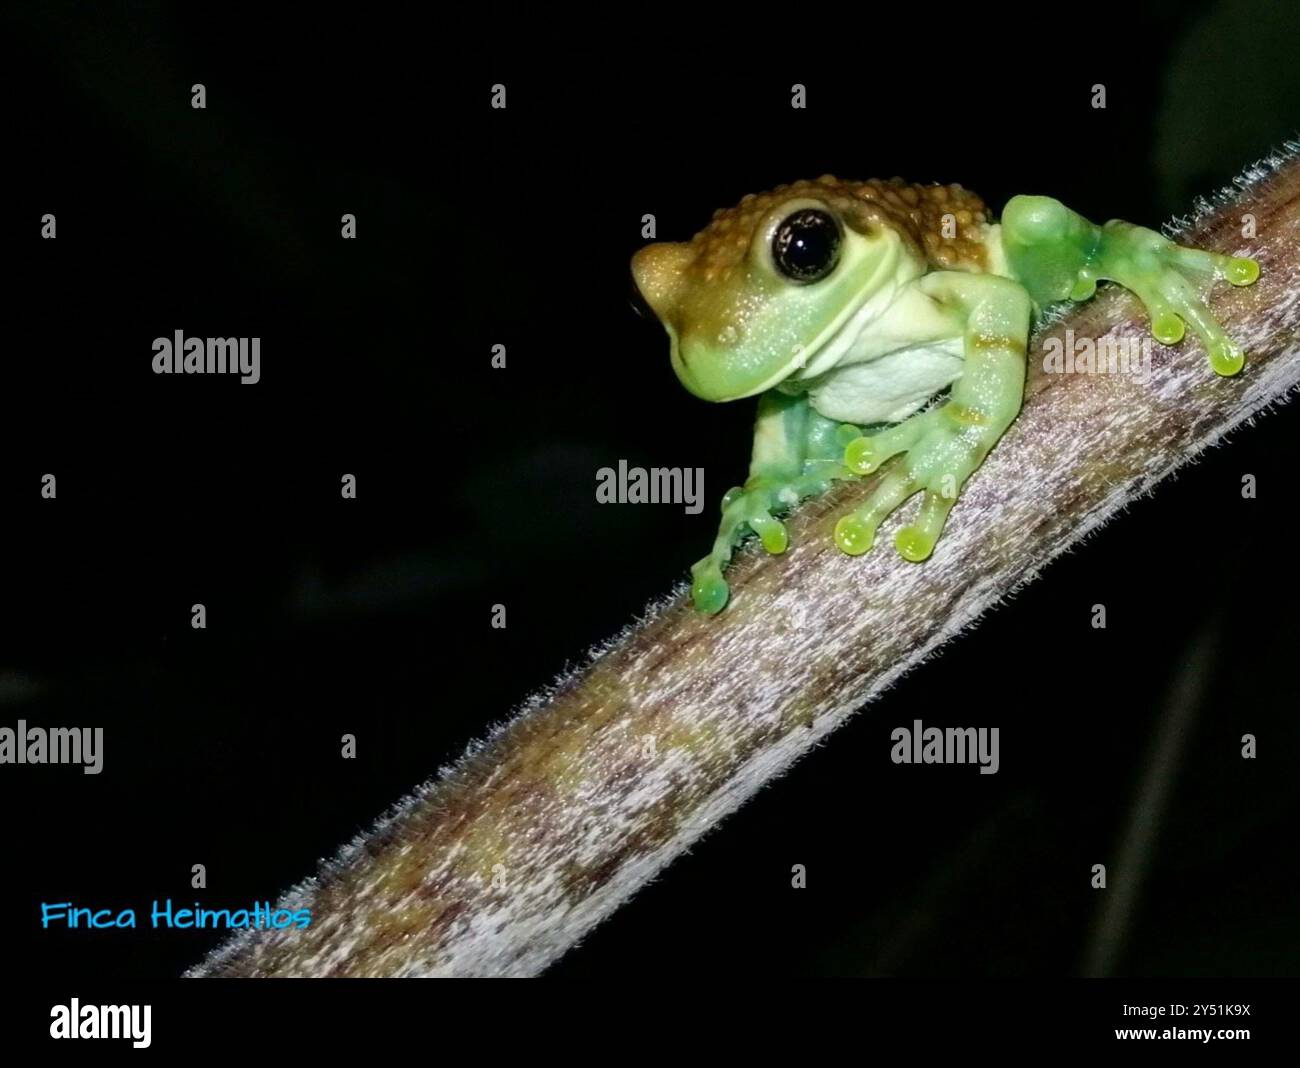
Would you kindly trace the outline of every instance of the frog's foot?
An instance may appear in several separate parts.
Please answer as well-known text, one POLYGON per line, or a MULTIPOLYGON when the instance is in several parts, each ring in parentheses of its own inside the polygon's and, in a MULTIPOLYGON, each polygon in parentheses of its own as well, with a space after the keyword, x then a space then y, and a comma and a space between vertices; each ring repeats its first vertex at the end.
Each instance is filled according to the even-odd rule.
POLYGON ((925 492, 916 520, 898 532, 894 545, 903 558, 919 563, 933 552, 949 512, 966 480, 981 463, 1001 432, 971 410, 950 402, 872 437, 859 438, 846 448, 845 465, 859 474, 868 474, 900 451, 907 454, 890 468, 862 506, 838 520, 834 533, 835 544, 845 553, 858 556, 873 547, 877 526, 917 491, 925 492))
POLYGON ((1204 347, 1214 372, 1228 377, 1241 371, 1245 359, 1240 345, 1228 337, 1200 297, 1193 281, 1225 280, 1238 287, 1252 284, 1259 276, 1258 264, 1253 260, 1182 247, 1151 230, 1114 220, 1103 227, 1101 241, 1093 263, 1081 270, 1075 289, 1089 296, 1099 278, 1111 279, 1133 292, 1142 301, 1150 317, 1152 335, 1163 344, 1172 345, 1183 339, 1186 324, 1191 326, 1204 347))
POLYGON ((965 307, 967 315, 964 337, 966 367, 946 403, 913 416, 870 437, 860 437, 847 445, 843 463, 856 474, 869 474, 891 458, 905 453, 891 466, 862 506, 839 520, 834 531, 835 542, 843 552, 857 556, 871 548, 878 525, 915 493, 925 491, 916 519, 896 534, 895 549, 908 561, 922 561, 932 553, 963 484, 979 466, 1018 413, 1022 399, 1030 308, 1030 296, 1019 284, 994 276, 941 272, 926 281, 930 292, 965 307))
POLYGON ((707 614, 715 614, 725 606, 729 597, 729 588, 722 574, 736 546, 750 532, 757 534, 765 550, 772 554, 781 554, 788 548, 789 538, 785 525, 772 514, 787 510, 803 498, 826 491, 833 479, 850 475, 841 465, 820 461, 808 463, 805 475, 790 479, 752 478, 742 487, 735 487, 724 496, 722 503, 722 521, 711 553, 692 567, 692 598, 696 609, 707 614))
POLYGON ((1115 219, 1098 228, 1053 199, 1042 197, 1015 197, 1002 216, 1008 250, 1017 273, 1023 275, 1031 292, 1048 288, 1055 299, 1087 300, 1094 294, 1097 280, 1112 280, 1133 292, 1143 303, 1151 319, 1152 335, 1164 345, 1177 344, 1189 325, 1203 344, 1214 372, 1228 377, 1239 372, 1245 361, 1240 345, 1228 337, 1198 294, 1200 283, 1218 280, 1245 287, 1260 276, 1257 261, 1230 256, 1180 246, 1154 231, 1115 219))

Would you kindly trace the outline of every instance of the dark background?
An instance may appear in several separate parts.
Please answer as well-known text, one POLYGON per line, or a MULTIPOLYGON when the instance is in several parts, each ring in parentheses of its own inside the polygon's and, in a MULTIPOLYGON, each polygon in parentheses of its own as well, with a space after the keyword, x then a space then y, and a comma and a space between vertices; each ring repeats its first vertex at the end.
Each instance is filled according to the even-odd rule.
MULTIPOLYGON (((1035 23, 1019 38, 994 11, 786 14, 748 39, 692 16, 633 28, 520 24, 498 11, 491 31, 455 14, 426 25, 363 17, 232 15, 147 5, 70 16, 56 4, 13 15, 5 28, 5 324, 0 479, 8 562, 0 587, 0 722, 105 727, 104 774, 63 767, 0 767, 6 843, 0 930, 25 974, 151 978, 178 974, 219 941, 215 932, 38 930, 40 901, 143 910, 155 896, 230 908, 276 896, 678 579, 710 543, 717 497, 745 473, 752 405, 705 406, 675 382, 661 329, 632 313, 627 265, 649 211, 663 239, 683 239, 745 193, 819 173, 963 182, 997 208, 1016 192, 1050 193, 1088 216, 1158 224, 1297 131, 1296 24, 1267 4, 1200 4, 1086 16, 1087 29, 1035 23), (262 382, 150 373, 151 340, 180 328, 193 335, 262 337, 262 382), (705 467, 707 509, 597 506, 595 470, 624 458, 632 465, 705 467), (489 86, 508 84, 508 110, 488 109, 489 86), (339 499, 341 473, 358 475, 358 500, 339 499), (359 760, 339 759, 342 733, 358 735, 359 760), (359 240, 339 239, 342 213, 357 214, 359 240), (808 110, 788 107, 794 81, 808 86, 808 110), (42 213, 58 215, 57 240, 39 239, 42 213), (58 475, 58 500, 38 496, 43 473, 58 475), (193 863, 207 865, 208 890, 189 889, 193 863), (208 109, 190 109, 191 83, 206 84, 208 109), (488 627, 496 602, 509 606, 508 630, 488 627), (190 629, 192 603, 207 605, 208 629, 190 629), (509 347, 505 372, 488 366, 495 343, 509 347), (1106 84, 1108 108, 1089 107, 1094 83, 1106 84)), ((1299 418, 1293 405, 1244 429, 1071 554, 754 800, 552 970, 554 976, 1071 975, 1084 965, 1101 896, 1088 887, 1091 864, 1114 864, 1159 723, 1171 703, 1193 707, 1139 898, 1113 971, 1139 975, 1267 975, 1300 973, 1300 925, 1294 907, 1300 732, 1294 701, 1297 583, 1290 550, 1299 418), (1002 771, 891 765, 889 731, 966 700, 982 695, 977 722, 1001 727, 1002 771), (1206 671, 1193 696, 1171 697, 1196 660, 1206 671), (1240 759, 1242 733, 1259 736, 1259 760, 1240 759), (808 866, 808 890, 789 889, 793 863, 808 866), (1242 474, 1258 476, 1258 500, 1240 498, 1242 474), (1089 626, 1096 602, 1108 606, 1108 629, 1089 626)))

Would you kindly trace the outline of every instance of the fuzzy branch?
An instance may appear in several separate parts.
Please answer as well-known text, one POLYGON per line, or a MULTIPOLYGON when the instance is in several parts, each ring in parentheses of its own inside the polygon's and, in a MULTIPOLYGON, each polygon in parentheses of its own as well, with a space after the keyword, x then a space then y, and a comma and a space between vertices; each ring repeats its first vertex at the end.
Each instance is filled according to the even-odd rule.
POLYGON ((696 840, 908 671, 1062 553, 1229 430, 1284 397, 1300 380, 1300 165, 1292 151, 1254 166, 1225 193, 1170 231, 1195 245, 1258 258, 1263 275, 1251 289, 1215 288, 1214 311, 1247 352, 1247 368, 1234 379, 1217 378, 1194 340, 1173 349, 1155 347, 1150 376, 1047 374, 1042 369, 1042 341, 1070 327, 1077 338, 1146 337, 1146 318, 1135 298, 1113 289, 1042 328, 1031 349, 1027 398, 1022 414, 968 485, 931 560, 906 564, 890 549, 900 516, 883 526, 876 549, 860 559, 841 555, 830 540, 834 519, 866 495, 870 481, 844 485, 801 508, 789 523, 793 547, 781 558, 744 550, 730 573, 734 599, 721 617, 701 618, 686 605, 683 589, 661 602, 578 671, 540 695, 438 779, 422 786, 310 880, 284 896, 284 907, 312 907, 310 928, 240 934, 188 974, 195 976, 362 976, 533 975, 554 961, 696 840), (1242 238, 1245 213, 1255 216, 1258 238, 1242 238))

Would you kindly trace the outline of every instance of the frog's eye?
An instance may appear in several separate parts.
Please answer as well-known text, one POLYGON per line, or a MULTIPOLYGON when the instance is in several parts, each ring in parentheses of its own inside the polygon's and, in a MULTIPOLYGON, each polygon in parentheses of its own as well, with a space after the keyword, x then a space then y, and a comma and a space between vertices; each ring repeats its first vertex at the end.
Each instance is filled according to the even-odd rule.
POLYGON ((772 239, 772 260, 781 274, 793 281, 803 284, 819 281, 830 274, 838 262, 841 244, 841 232, 837 220, 826 211, 810 208, 798 210, 787 217, 777 226, 772 239))

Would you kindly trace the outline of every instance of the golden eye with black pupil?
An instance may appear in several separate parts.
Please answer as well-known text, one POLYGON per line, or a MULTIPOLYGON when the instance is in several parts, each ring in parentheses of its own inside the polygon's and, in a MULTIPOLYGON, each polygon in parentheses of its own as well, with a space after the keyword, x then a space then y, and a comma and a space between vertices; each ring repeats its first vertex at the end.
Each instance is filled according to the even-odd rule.
POLYGON ((828 276, 834 269, 838 261, 841 247, 841 234, 838 222, 828 212, 809 208, 796 211, 782 221, 775 231, 772 241, 772 259, 780 273, 794 282, 806 284, 818 281, 828 276))

